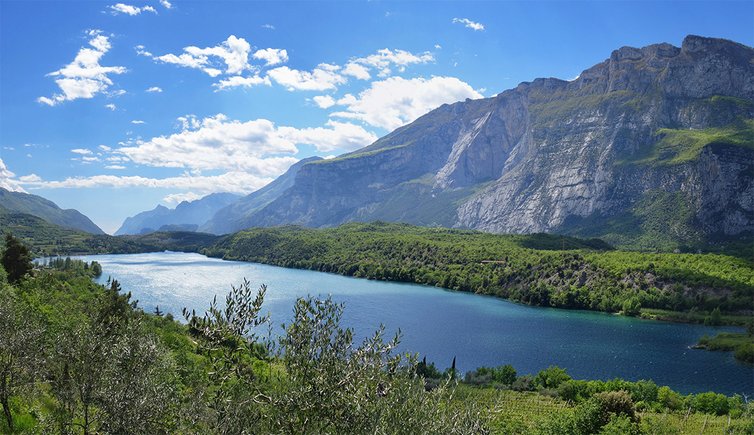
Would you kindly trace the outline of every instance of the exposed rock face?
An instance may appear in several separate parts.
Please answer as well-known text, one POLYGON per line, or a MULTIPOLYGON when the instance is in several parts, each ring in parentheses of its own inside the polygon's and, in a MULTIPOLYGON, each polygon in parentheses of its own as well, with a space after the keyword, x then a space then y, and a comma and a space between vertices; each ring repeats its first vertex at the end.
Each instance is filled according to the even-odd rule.
POLYGON ((641 48, 624 47, 613 52, 609 59, 588 69, 573 81, 537 78, 491 98, 445 105, 356 152, 331 160, 302 165, 291 188, 254 214, 247 222, 258 225, 300 224, 310 226, 332 226, 348 221, 378 219, 474 228, 494 232, 567 232, 603 236, 630 224, 690 242, 754 232, 754 94, 754 49, 726 40, 688 36, 680 48, 664 43, 641 48), (666 228, 649 229, 655 221, 667 222, 666 228))
POLYGON ((144 234, 159 231, 196 231, 198 227, 206 222, 220 209, 238 200, 240 196, 229 193, 215 193, 194 201, 184 201, 177 205, 175 209, 170 209, 161 205, 152 210, 143 212, 126 219, 115 235, 144 234))
POLYGON ((79 230, 93 234, 105 234, 102 230, 87 217, 78 211, 73 209, 61 209, 53 202, 39 196, 20 192, 14 192, 0 187, 0 208, 12 212, 27 214, 40 218, 47 222, 66 228, 79 230))
POLYGON ((254 213, 263 208, 292 186, 299 168, 307 163, 323 160, 319 157, 311 157, 302 160, 291 166, 285 173, 269 184, 254 192, 233 202, 217 211, 212 218, 199 227, 199 231, 217 234, 223 234, 235 232, 253 226, 253 221, 250 220, 254 213))

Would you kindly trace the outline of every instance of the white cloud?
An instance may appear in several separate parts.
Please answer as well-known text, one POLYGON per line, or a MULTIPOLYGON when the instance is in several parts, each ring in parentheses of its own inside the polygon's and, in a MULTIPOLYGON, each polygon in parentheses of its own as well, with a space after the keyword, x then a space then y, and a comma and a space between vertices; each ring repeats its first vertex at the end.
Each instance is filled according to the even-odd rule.
POLYGON ((138 15, 144 12, 158 13, 157 12, 154 7, 150 6, 138 7, 121 3, 117 3, 117 4, 109 6, 110 11, 111 10, 112 15, 125 14, 132 16, 138 15))
POLYGON ((458 24, 463 24, 467 28, 469 28, 475 31, 485 31, 485 26, 481 23, 475 22, 467 18, 453 18, 451 23, 458 24))
POLYGON ((327 128, 323 127, 296 129, 292 127, 279 127, 280 133, 289 140, 301 144, 309 144, 315 146, 319 152, 328 152, 336 150, 351 151, 361 148, 370 144, 379 139, 376 135, 367 131, 363 127, 350 123, 342 122, 338 122, 330 120, 326 124, 327 128))
POLYGON ((248 62, 248 56, 251 50, 250 44, 243 38, 239 38, 231 34, 225 41, 213 47, 200 48, 195 46, 185 47, 180 55, 170 54, 159 56, 153 56, 137 46, 137 51, 158 61, 185 67, 199 69, 211 76, 215 77, 223 73, 223 64, 225 74, 237 75, 251 68, 248 62))
POLYGON ((89 155, 93 154, 91 150, 87 149, 78 148, 76 149, 72 149, 71 152, 76 154, 83 155, 89 155))
POLYGON ((288 61, 288 55, 285 49, 268 48, 257 50, 253 55, 253 59, 264 60, 266 66, 270 66, 279 64, 284 63, 288 61))
POLYGON ((360 80, 367 80, 371 78, 368 68, 364 66, 354 62, 347 63, 342 72, 345 75, 351 76, 356 78, 360 80))
POLYGON ((111 150, 111 147, 104 145, 100 145, 97 147, 101 150, 106 152, 111 150))
POLYGON ((350 61, 350 63, 360 64, 366 66, 373 67, 379 70, 378 75, 382 77, 388 76, 392 73, 391 66, 397 66, 402 73, 408 65, 415 64, 421 64, 435 61, 433 56, 430 52, 425 52, 417 55, 407 51, 398 49, 394 50, 384 48, 371 55, 361 58, 357 58, 350 61))
POLYGON ((266 29, 273 30, 275 30, 276 29, 274 25, 268 24, 264 24, 259 27, 266 29))
POLYGON ((111 103, 107 104, 104 107, 112 111, 114 111, 118 108, 117 107, 115 104, 111 103))
POLYGON ((138 125, 141 124, 145 124, 145 121, 141 120, 132 120, 131 123, 132 124, 138 125))
POLYGON ((19 183, 19 180, 15 179, 15 174, 6 168, 4 162, 0 157, 0 187, 10 191, 26 192, 19 183))
POLYGON ((202 198, 204 196, 193 192, 186 192, 182 193, 170 194, 164 197, 163 201, 168 204, 178 204, 185 201, 191 202, 202 198))
POLYGON ((71 63, 56 71, 49 73, 48 76, 56 77, 55 82, 63 92, 49 97, 40 97, 36 100, 41 103, 53 106, 65 101, 69 101, 81 98, 89 99, 100 93, 104 93, 113 83, 108 75, 126 73, 126 67, 116 66, 109 67, 100 65, 100 59, 108 52, 111 47, 108 37, 103 35, 98 31, 90 31, 89 35, 94 37, 88 43, 93 48, 85 47, 80 49, 75 58, 71 63))
POLYGON ((300 90, 308 90, 319 91, 336 89, 337 85, 346 83, 346 78, 336 72, 341 68, 336 65, 321 63, 311 72, 292 69, 286 66, 276 68, 268 71, 268 75, 276 82, 281 85, 286 87, 289 91, 300 90))
POLYGON ((326 109, 335 105, 336 103, 335 99, 332 96, 326 95, 322 96, 317 96, 313 97, 313 101, 322 109, 326 109))
POLYGON ((122 165, 108 165, 104 167, 107 169, 118 170, 122 170, 126 169, 126 167, 122 165))
POLYGON ((166 9, 171 9, 172 7, 172 5, 170 1, 166 0, 160 0, 160 4, 166 9))
POLYGON ((150 86, 147 90, 146 88, 146 92, 151 93, 161 93, 163 92, 162 88, 155 86, 151 87, 150 86))
POLYGON ((212 85, 218 89, 216 90, 221 90, 236 87, 244 87, 249 88, 253 86, 264 84, 265 85, 270 86, 271 82, 268 77, 262 77, 258 75, 248 77, 238 76, 233 76, 222 80, 212 85))
POLYGON ((146 141, 137 141, 114 150, 114 155, 122 156, 135 163, 155 167, 169 167, 196 170, 223 170, 248 172, 256 176, 266 178, 281 175, 296 159, 292 156, 298 153, 297 144, 310 144, 322 151, 358 149, 374 141, 377 137, 360 126, 348 123, 330 121, 323 127, 302 129, 284 126, 276 126, 272 121, 260 119, 243 122, 229 119, 222 114, 200 120, 192 116, 181 117, 179 121, 185 129, 168 136, 158 136, 146 141))
POLYGON ((357 98, 349 94, 336 103, 346 106, 346 110, 330 114, 334 116, 360 120, 374 126, 391 131, 414 120, 429 111, 445 103, 450 103, 469 98, 483 98, 480 94, 465 82, 453 77, 441 77, 405 79, 400 77, 392 77, 385 80, 373 82, 370 88, 360 93, 357 98))
POLYGON ((103 187, 118 188, 140 187, 140 188, 182 189, 206 194, 216 192, 229 192, 245 194, 256 190, 271 182, 273 178, 260 177, 246 172, 234 172, 211 176, 195 175, 187 173, 179 176, 163 178, 150 178, 139 176, 98 175, 87 177, 70 177, 63 180, 44 180, 40 179, 20 183, 30 188, 46 188, 50 189, 71 188, 99 188, 103 187))

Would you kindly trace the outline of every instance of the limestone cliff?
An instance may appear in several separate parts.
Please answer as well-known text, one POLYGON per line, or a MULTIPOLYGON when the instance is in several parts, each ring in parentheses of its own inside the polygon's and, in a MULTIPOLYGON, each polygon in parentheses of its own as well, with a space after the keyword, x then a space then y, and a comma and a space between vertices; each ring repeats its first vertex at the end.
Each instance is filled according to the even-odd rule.
POLYGON ((726 40, 688 36, 680 48, 665 43, 640 48, 624 47, 614 51, 607 60, 586 70, 576 80, 537 79, 490 98, 444 105, 358 151, 329 160, 301 165, 292 186, 246 220, 256 225, 300 224, 310 226, 333 226, 347 221, 390 220, 426 225, 457 226, 495 232, 562 232, 604 237, 619 244, 643 248, 692 246, 726 238, 751 237, 754 225, 754 49, 726 40))

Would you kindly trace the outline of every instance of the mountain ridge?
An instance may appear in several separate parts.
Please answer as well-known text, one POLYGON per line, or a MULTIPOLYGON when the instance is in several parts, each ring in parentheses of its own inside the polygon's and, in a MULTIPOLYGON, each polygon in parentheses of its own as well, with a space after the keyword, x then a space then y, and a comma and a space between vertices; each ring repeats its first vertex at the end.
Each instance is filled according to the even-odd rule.
POLYGON ((585 70, 572 82, 547 77, 523 83, 490 98, 443 105, 361 149, 333 159, 302 164, 291 187, 247 219, 259 226, 294 224, 321 228, 351 221, 382 220, 517 233, 550 232, 585 234, 597 227, 605 230, 588 236, 605 236, 608 242, 624 242, 610 227, 611 220, 631 221, 642 230, 639 237, 626 243, 638 249, 672 249, 714 242, 715 235, 749 237, 754 231, 754 216, 752 166, 754 151, 750 145, 754 115, 754 49, 735 42, 689 35, 679 48, 662 42, 641 48, 623 47, 613 51, 608 59, 585 70), (663 220, 676 223, 675 230, 656 226, 663 220), (686 206, 683 210, 673 210, 672 201, 686 206), (679 198, 664 197, 660 192, 670 192, 679 198), (688 131, 700 137, 691 142, 688 131), (646 209, 659 215, 644 216, 646 209), (730 131, 721 137, 718 130, 730 131))
POLYGON ((149 233, 159 231, 165 228, 179 228, 186 230, 194 231, 212 217, 216 211, 239 199, 239 195, 228 193, 214 193, 193 201, 182 201, 173 210, 162 205, 157 205, 154 209, 142 212, 130 217, 126 218, 121 226, 114 234, 119 235, 133 235, 149 233))
POLYGON ((51 201, 40 196, 21 192, 11 191, 4 188, 0 188, 0 207, 9 212, 21 213, 37 217, 49 223, 70 229, 78 230, 93 234, 104 234, 104 232, 86 216, 74 209, 61 209, 58 205, 51 201))

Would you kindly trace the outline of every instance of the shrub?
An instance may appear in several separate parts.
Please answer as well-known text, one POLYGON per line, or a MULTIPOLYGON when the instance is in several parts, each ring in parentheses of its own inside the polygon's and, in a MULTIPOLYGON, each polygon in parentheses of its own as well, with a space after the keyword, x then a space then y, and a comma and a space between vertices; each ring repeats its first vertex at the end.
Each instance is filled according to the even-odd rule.
POLYGON ((551 366, 539 372, 534 379, 535 384, 541 388, 550 389, 556 389, 562 383, 572 379, 566 372, 564 369, 556 366, 551 366))

